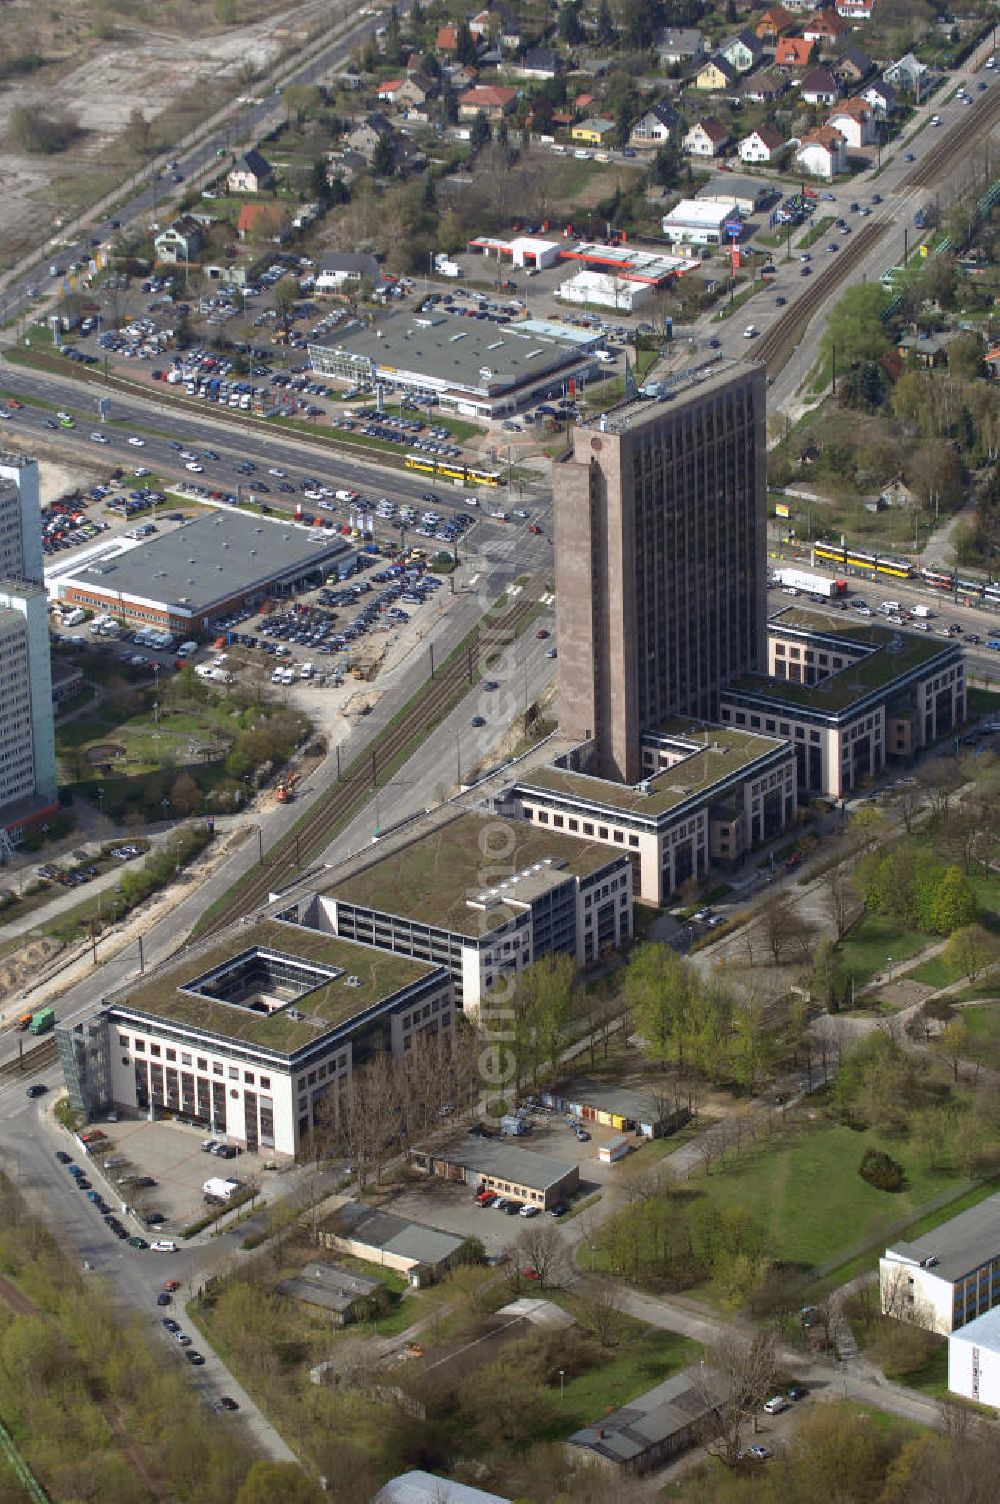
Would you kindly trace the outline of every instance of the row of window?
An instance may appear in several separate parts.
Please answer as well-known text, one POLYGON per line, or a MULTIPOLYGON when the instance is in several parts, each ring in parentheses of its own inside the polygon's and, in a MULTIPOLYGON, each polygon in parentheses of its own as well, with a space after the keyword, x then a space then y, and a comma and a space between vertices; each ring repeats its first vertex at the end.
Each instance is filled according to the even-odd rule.
MULTIPOLYGON (((154 1041, 148 1041, 148 1054, 155 1059, 162 1057, 168 1062, 177 1062, 178 1052, 175 1048, 162 1046, 154 1041)), ((212 1073, 216 1076, 226 1075, 229 1080, 237 1082, 240 1078, 240 1072, 238 1067, 230 1065, 226 1068, 222 1062, 213 1061, 211 1065, 212 1073)), ((257 1085, 263 1090, 271 1090, 271 1077, 263 1075, 257 1077, 255 1072, 243 1069, 243 1083, 249 1085, 257 1085)), ((132 1046, 137 1054, 144 1054, 147 1049, 147 1041, 137 1036, 132 1046)), ((180 1066, 192 1067, 193 1058, 190 1052, 180 1051, 180 1066)), ((207 1072, 209 1068, 207 1057, 197 1056, 196 1065, 198 1070, 207 1072)), ((130 1036, 120 1033, 118 1037, 119 1046, 126 1049, 130 1047, 130 1036)))
MULTIPOLYGON (((616 829, 609 831, 609 827, 595 824, 575 817, 567 817, 553 813, 551 817, 551 825, 559 830, 564 828, 573 833, 578 833, 605 841, 610 841, 622 845, 626 844, 626 833, 616 829)), ((527 806, 525 812, 528 819, 534 819, 541 824, 550 824, 550 815, 548 811, 527 806)), ((639 846, 639 835, 628 832, 627 841, 628 845, 634 848, 639 846)))

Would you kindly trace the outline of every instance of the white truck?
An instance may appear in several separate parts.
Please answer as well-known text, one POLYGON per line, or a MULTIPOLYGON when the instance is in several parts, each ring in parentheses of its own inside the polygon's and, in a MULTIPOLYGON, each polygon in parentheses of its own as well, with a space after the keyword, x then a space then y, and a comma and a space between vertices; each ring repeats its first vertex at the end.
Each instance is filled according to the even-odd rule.
POLYGON ((234 1194, 242 1188, 241 1183, 238 1179, 230 1178, 210 1177, 202 1186, 204 1195, 216 1197, 224 1201, 230 1200, 234 1194))
POLYGON ((775 581, 782 589, 793 589, 809 595, 818 595, 826 599, 835 598, 844 594, 846 589, 845 582, 808 571, 783 566, 775 571, 775 581))
POLYGON ((919 604, 910 607, 910 615, 915 618, 920 619, 929 619, 934 615, 933 611, 926 605, 919 604))
POLYGON ((203 679, 226 684, 231 684, 234 680, 231 672, 213 665, 202 664, 195 666, 195 674, 203 679))

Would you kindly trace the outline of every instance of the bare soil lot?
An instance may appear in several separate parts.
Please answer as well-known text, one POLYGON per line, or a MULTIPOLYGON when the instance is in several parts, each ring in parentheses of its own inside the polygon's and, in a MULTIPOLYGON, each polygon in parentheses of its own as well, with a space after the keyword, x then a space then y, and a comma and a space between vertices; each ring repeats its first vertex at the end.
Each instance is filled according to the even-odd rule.
POLYGON ((284 14, 277 0, 220 0, 215 6, 188 0, 164 0, 154 8, 133 0, 60 0, 45 8, 17 0, 0 8, 0 181, 6 208, 0 220, 0 266, 5 266, 58 230, 68 215, 107 191, 142 164, 133 141, 122 134, 134 109, 152 123, 151 143, 164 147, 198 117, 221 107, 239 87, 307 34, 317 8, 314 0, 284 14), (21 151, 9 137, 18 109, 73 119, 80 131, 66 151, 50 155, 21 151))

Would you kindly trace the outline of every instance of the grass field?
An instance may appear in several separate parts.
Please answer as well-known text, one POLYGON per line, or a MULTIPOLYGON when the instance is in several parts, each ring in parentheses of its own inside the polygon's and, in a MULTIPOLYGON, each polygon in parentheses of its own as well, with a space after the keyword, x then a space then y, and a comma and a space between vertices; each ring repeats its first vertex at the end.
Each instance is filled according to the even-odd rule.
POLYGON ((974 1037, 984 1065, 994 1069, 1000 1068, 1000 1007, 995 1003, 986 1002, 979 1005, 965 1007, 961 1010, 960 1017, 974 1037))
POLYGON ((856 988, 864 986, 876 975, 886 975, 888 958, 892 958, 894 973, 898 963, 916 955, 926 946, 932 943, 932 937, 903 927, 893 919, 866 913, 849 932, 841 944, 841 957, 846 972, 853 980, 856 988))
POLYGON ((942 953, 932 957, 906 973, 907 978, 935 988, 945 987, 959 980, 962 974, 960 967, 947 961, 942 953))
POLYGON ((726 1208, 746 1208, 768 1228, 772 1257, 808 1269, 827 1262, 844 1249, 898 1221, 956 1183, 954 1175, 925 1169, 904 1143, 892 1142, 891 1153, 907 1169, 908 1189, 895 1195, 877 1190, 859 1178, 858 1165, 866 1147, 887 1148, 883 1135, 868 1131, 859 1132, 840 1126, 794 1128, 787 1144, 765 1147, 690 1181, 692 1187, 726 1208))

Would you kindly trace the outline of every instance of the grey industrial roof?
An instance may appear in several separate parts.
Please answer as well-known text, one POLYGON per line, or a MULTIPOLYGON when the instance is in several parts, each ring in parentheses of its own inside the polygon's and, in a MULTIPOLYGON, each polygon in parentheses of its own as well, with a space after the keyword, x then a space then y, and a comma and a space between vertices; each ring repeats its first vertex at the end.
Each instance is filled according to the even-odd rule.
POLYGON ((576 1078, 562 1084, 554 1090, 554 1094, 570 1102, 594 1107, 599 1110, 623 1116, 638 1122, 655 1122, 662 1116, 666 1115, 649 1097, 625 1087, 588 1078, 576 1078))
POLYGON ((317 528, 308 528, 285 519, 250 516, 235 511, 213 510, 167 533, 162 533, 123 554, 102 559, 64 578, 64 585, 175 605, 191 611, 205 610, 217 601, 267 586, 272 582, 325 563, 350 549, 343 536, 317 528))
POLYGON ((488 394, 531 382, 576 360, 579 351, 569 341, 538 335, 526 337, 513 326, 439 313, 421 315, 410 311, 395 314, 376 325, 351 333, 330 344, 317 344, 317 348, 366 358, 399 374, 424 375, 488 394))
POLYGON ((415 1470, 388 1481, 374 1498, 371 1504, 509 1504, 508 1496, 502 1496, 419 1470, 415 1470))
POLYGON ((708 1418, 720 1401, 723 1392, 720 1379, 710 1370, 686 1369, 590 1426, 582 1428, 568 1439, 569 1444, 590 1450, 614 1462, 628 1463, 669 1438, 708 1418))
POLYGON ((755 202, 762 196, 773 191, 773 186, 769 181, 750 177, 731 174, 721 174, 711 178, 708 183, 697 191, 695 198, 709 201, 748 198, 755 202))
POLYGON ((886 1249, 886 1257, 924 1265, 931 1256, 938 1260, 933 1267, 934 1276, 953 1282, 1000 1255, 1000 1194, 995 1194, 918 1238, 894 1243, 886 1249))
POLYGON ((293 1297, 307 1303, 343 1313, 349 1310, 358 1300, 374 1295, 382 1286, 379 1280, 327 1263, 307 1265, 298 1276, 282 1280, 277 1287, 279 1293, 293 1297))
POLYGON ((431 1157, 435 1160, 456 1164, 480 1173, 503 1178, 511 1183, 536 1191, 545 1191, 558 1184, 578 1167, 574 1164, 528 1150, 503 1140, 485 1139, 469 1135, 432 1151, 431 1157))
POLYGON ((376 1210, 357 1202, 347 1202, 338 1208, 326 1224, 329 1230, 342 1237, 352 1239, 378 1250, 397 1255, 434 1268, 455 1255, 464 1241, 455 1235, 402 1218, 392 1213, 376 1210))

